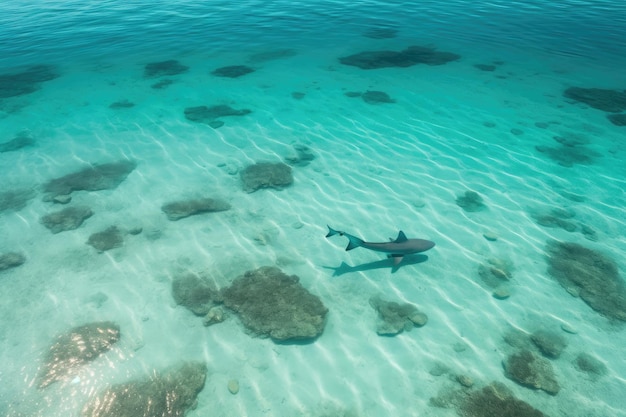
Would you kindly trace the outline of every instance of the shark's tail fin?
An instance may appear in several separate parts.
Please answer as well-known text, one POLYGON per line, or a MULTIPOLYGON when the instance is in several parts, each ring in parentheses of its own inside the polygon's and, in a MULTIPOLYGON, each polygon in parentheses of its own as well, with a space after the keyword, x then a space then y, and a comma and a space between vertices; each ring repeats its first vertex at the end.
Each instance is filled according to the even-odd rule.
POLYGON ((355 236, 351 235, 347 233, 343 233, 349 240, 349 242, 346 248, 346 251, 348 251, 358 247, 362 246, 364 242, 363 240, 355 236))
POLYGON ((341 235, 343 235, 343 232, 335 230, 329 226, 327 224, 327 226, 329 230, 327 235, 326 236, 327 238, 338 234, 341 235))
POLYGON ((364 242, 363 240, 355 236, 349 234, 342 231, 335 230, 329 226, 327 226, 329 230, 328 234, 326 236, 327 238, 335 235, 346 236, 349 240, 348 246, 346 247, 346 251, 352 250, 353 249, 362 246, 364 242))

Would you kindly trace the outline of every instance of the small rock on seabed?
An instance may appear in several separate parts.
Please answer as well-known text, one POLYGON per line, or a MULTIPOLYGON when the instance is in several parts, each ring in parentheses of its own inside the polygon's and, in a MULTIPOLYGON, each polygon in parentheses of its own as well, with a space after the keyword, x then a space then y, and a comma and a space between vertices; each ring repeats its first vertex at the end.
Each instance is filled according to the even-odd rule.
POLYGON ((229 380, 227 386, 230 393, 234 395, 238 393, 239 391, 239 384, 238 380, 234 379, 230 379, 232 380, 229 380))
POLYGON ((498 240, 498 236, 496 233, 488 231, 488 232, 483 233, 483 236, 486 240, 491 241, 496 241, 498 240))

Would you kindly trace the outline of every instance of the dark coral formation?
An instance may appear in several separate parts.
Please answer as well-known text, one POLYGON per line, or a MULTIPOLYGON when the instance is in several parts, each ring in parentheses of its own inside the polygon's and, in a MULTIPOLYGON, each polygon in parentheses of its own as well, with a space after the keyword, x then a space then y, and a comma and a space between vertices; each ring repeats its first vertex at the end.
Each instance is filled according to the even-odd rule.
POLYGON ((122 161, 102 164, 95 164, 76 172, 48 181, 43 187, 44 192, 48 194, 47 199, 51 200, 55 197, 61 195, 68 195, 75 191, 96 191, 116 188, 136 167, 136 162, 128 160, 120 160, 122 161))
POLYGON ((127 99, 123 99, 118 101, 117 101, 109 105, 109 108, 114 109, 121 109, 130 108, 135 106, 135 104, 131 102, 127 99))
POLYGON ((589 165, 593 163, 596 157, 602 156, 599 153, 585 146, 564 146, 552 147, 541 145, 539 145, 534 148, 540 152, 547 155, 548 157, 564 167, 571 167, 577 164, 589 165))
POLYGON ((482 71, 488 72, 492 72, 493 71, 497 68, 496 65, 490 64, 475 64, 474 67, 482 71))
POLYGON ((617 90, 594 88, 570 87, 563 92, 564 97, 576 101, 584 103, 592 107, 602 111, 614 113, 626 110, 626 90, 617 90))
POLYGON ((164 61, 146 64, 144 70, 144 77, 148 78, 166 76, 171 76, 180 74, 185 72, 190 68, 182 64, 176 60, 168 60, 164 61))
POLYGON ((93 215, 92 211, 89 207, 83 206, 73 206, 42 216, 40 222, 54 234, 62 232, 76 229, 81 226, 84 221, 85 220, 93 215))
POLYGON ((255 71, 253 68, 243 65, 235 65, 231 66, 227 66, 218 68, 210 73, 216 76, 231 78, 237 78, 255 71))
POLYGON ((589 138, 585 135, 575 132, 564 132, 559 135, 553 136, 553 139, 564 146, 569 146, 571 147, 585 145, 589 144, 591 142, 589 138))
POLYGON ((163 89, 174 83, 174 81, 170 79, 163 79, 151 85, 151 88, 156 89, 163 89))
POLYGON ((466 191, 463 195, 456 197, 456 204, 460 207, 467 212, 475 212, 480 211, 486 209, 483 199, 477 192, 473 191, 466 191))
POLYGON ((245 109, 238 110, 226 105, 215 105, 210 107, 204 106, 189 107, 184 110, 185 117, 189 120, 194 122, 207 124, 215 129, 223 126, 224 122, 218 119, 223 117, 232 116, 243 116, 251 113, 251 110, 245 109))
POLYGON ((283 163, 277 163, 261 162, 249 166, 240 172, 242 182, 244 191, 250 193, 263 188, 270 188, 281 189, 290 185, 294 182, 291 167, 283 163))
POLYGON ((597 312, 611 319, 626 321, 626 286, 618 271, 616 263, 605 255, 572 242, 562 242, 552 241, 547 243, 548 265, 548 273, 554 278, 572 295, 578 296, 597 312))
POLYGON ((184 417, 188 410, 197 406, 197 397, 204 387, 207 374, 206 364, 201 362, 185 362, 180 365, 163 372, 152 371, 143 378, 128 382, 111 386, 88 401, 83 408, 81 413, 81 417, 184 417))
POLYGON ((276 267, 262 267, 255 270, 249 271, 235 279, 231 285, 223 290, 224 305, 237 313, 243 324, 250 332, 261 337, 270 337, 276 342, 297 341, 308 341, 316 338, 322 333, 325 325, 325 318, 328 311, 319 298, 306 290, 299 282, 299 278, 295 275, 289 276, 276 267))
POLYGON ((419 46, 412 46, 400 52, 387 50, 379 51, 367 51, 340 58, 340 62, 345 65, 355 66, 364 69, 375 69, 387 67, 408 67, 419 64, 434 65, 442 65, 452 61, 458 60, 460 56, 454 53, 438 51, 434 48, 419 46))
POLYGON ((38 387, 43 388, 56 381, 65 379, 76 374, 79 368, 92 361, 111 349, 120 337, 120 329, 117 324, 106 321, 89 323, 72 329, 56 338, 55 342, 51 345, 46 354, 43 365, 40 369, 38 387))
POLYGON ((594 108, 610 113, 616 113, 607 115, 608 120, 613 124, 617 126, 626 126, 626 113, 619 113, 626 111, 626 90, 616 90, 596 88, 592 88, 570 87, 563 92, 564 96, 572 100, 584 103, 594 108))
POLYGON ((473 391, 468 395, 463 398, 458 407, 459 415, 464 417, 544 417, 544 414, 527 403, 514 397, 513 393, 503 384, 498 382, 494 382, 480 390, 473 391))
POLYGON ((184 273, 175 276, 172 285, 172 295, 176 303, 185 307, 195 314, 201 316, 208 314, 211 309, 217 304, 222 303, 222 298, 220 293, 210 281, 192 273, 184 273))
POLYGON ((378 295, 370 298, 369 303, 378 312, 378 320, 376 330, 379 335, 389 336, 393 336, 405 331, 409 331, 414 327, 422 327, 427 323, 428 319, 427 315, 421 312, 415 305, 408 303, 401 304, 396 302, 383 300, 378 295))
POLYGON ((593 163, 596 157, 602 156, 601 154, 585 146, 590 142, 587 137, 576 133, 569 132, 558 136, 554 136, 553 139, 558 142, 561 146, 554 147, 539 145, 535 147, 539 152, 543 153, 561 165, 566 167, 570 167, 576 164, 589 164, 593 163))
POLYGON ((18 211, 24 208, 31 199, 35 197, 35 192, 31 189, 17 189, 8 191, 0 192, 0 213, 7 211, 18 211))
POLYGON ((95 248, 98 252, 102 252, 123 246, 124 240, 124 234, 117 226, 111 226, 106 229, 102 231, 91 234, 86 243, 95 248))
POLYGON ((505 371, 505 376, 510 379, 523 386, 534 389, 540 389, 552 395, 556 395, 559 391, 560 387, 555 377, 552 366, 549 361, 538 356, 527 350, 523 350, 507 357, 503 364, 505 371))
POLYGON ((626 126, 626 113, 622 113, 618 114, 615 114, 607 115, 608 120, 613 124, 617 126, 626 126))
POLYGON ((0 153, 15 151, 19 150, 23 148, 33 146, 36 142, 28 132, 20 132, 12 139, 6 142, 0 144, 0 153))
POLYGON ((489 258, 486 262, 479 265, 478 269, 478 273, 484 284, 490 288, 497 288, 509 282, 512 278, 512 272, 513 266, 511 261, 498 258, 489 258))
POLYGON ((395 103, 396 101, 390 97, 387 93, 380 91, 370 91, 368 90, 361 95, 362 98, 366 103, 371 104, 395 103))
POLYGON ((224 211, 228 210, 232 207, 229 203, 220 199, 210 198, 200 198, 198 199, 193 199, 176 201, 164 204, 162 207, 162 211, 166 214, 168 219, 174 221, 194 215, 205 213, 224 211))
POLYGON ((531 339, 534 344, 541 352, 545 356, 551 359, 555 359, 559 358, 561 354, 567 346, 567 341, 561 334, 543 329, 536 331, 531 335, 531 339))
POLYGON ((608 370, 605 364, 600 360, 594 356, 590 354, 586 353, 580 353, 574 361, 574 365, 578 370, 587 374, 594 378, 600 377, 606 374, 608 370))
POLYGON ((575 232, 579 226, 572 220, 575 216, 575 212, 565 209, 555 208, 545 211, 533 211, 531 214, 536 223, 544 227, 553 228, 560 228, 570 232, 575 232))
POLYGON ((32 93, 40 89, 43 82, 57 78, 58 74, 54 67, 46 65, 36 65, 28 68, 21 72, 12 74, 4 74, 0 75, 0 99, 13 97, 32 93))
POLYGON ((9 253, 0 254, 0 272, 9 269, 14 268, 23 264, 27 260, 23 254, 15 252, 7 252, 9 253))

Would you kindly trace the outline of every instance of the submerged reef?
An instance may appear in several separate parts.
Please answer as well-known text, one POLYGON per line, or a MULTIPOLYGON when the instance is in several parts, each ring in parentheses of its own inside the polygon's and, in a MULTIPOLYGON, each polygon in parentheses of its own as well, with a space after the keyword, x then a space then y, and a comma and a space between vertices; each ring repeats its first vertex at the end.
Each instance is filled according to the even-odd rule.
POLYGON ((39 388, 43 388, 58 380, 66 379, 76 374, 81 367, 97 358, 104 353, 110 350, 120 337, 120 329, 117 324, 106 321, 89 323, 72 329, 56 338, 55 342, 49 348, 40 371, 38 384, 39 388))
POLYGON ((215 105, 210 107, 205 106, 187 107, 184 111, 185 117, 189 120, 194 122, 207 124, 214 128, 218 128, 224 125, 224 121, 218 120, 223 117, 234 116, 243 116, 251 113, 251 110, 245 109, 238 110, 226 105, 215 105))
POLYGON ((89 400, 82 409, 81 417, 184 417, 187 411, 197 406, 197 395, 203 390, 208 370, 204 362, 185 362, 164 372, 152 371, 143 378, 120 384, 113 385, 89 400))
POLYGON ((534 389, 540 389, 551 395, 555 395, 559 392, 560 388, 555 376, 551 363, 547 360, 540 357, 528 350, 523 350, 508 356, 503 362, 506 377, 523 386, 534 389))
POLYGON ((187 272, 175 276, 172 282, 172 295, 176 303, 186 308, 196 315, 203 316, 207 315, 212 308, 223 301, 221 294, 217 289, 213 283, 206 279, 193 273, 187 272))
POLYGON ((292 184, 293 182, 292 168, 284 163, 259 162, 248 166, 240 172, 240 175, 244 191, 251 193, 260 189, 267 188, 282 189, 292 184))
POLYGON ((589 165, 593 163, 596 157, 602 156, 601 154, 585 146, 564 146, 552 147, 539 145, 534 148, 540 152, 546 155, 560 165, 566 167, 571 167, 577 164, 589 165))
POLYGON ((386 93, 382 91, 372 91, 368 90, 361 95, 361 97, 366 103, 371 104, 377 104, 394 103, 397 102, 393 99, 386 93))
POLYGON ((419 310, 415 305, 408 303, 399 303, 391 301, 386 301, 378 296, 372 296, 369 301, 370 305, 377 311, 378 315, 376 330, 379 335, 389 336, 393 336, 405 331, 409 331, 415 327, 422 327, 427 323, 428 319, 427 315, 419 310))
POLYGON ((102 231, 91 234, 86 243, 95 248, 98 252, 102 252, 123 246, 124 240, 124 233, 116 226, 111 226, 106 229, 102 231))
POLYGON ((535 346, 538 348, 543 355, 550 359, 558 359, 567 346, 567 340, 559 333, 543 329, 541 329, 532 333, 530 337, 535 346))
POLYGON ((325 326, 325 318, 328 310, 319 298, 309 292, 300 284, 298 276, 285 274, 277 267, 262 267, 255 270, 249 271, 235 279, 230 286, 222 290, 225 306, 236 312, 245 328, 256 336, 272 338, 276 342, 310 341, 321 335, 325 326))
POLYGON ((191 216, 205 213, 225 211, 230 209, 231 205, 224 200, 212 198, 201 198, 197 199, 180 200, 164 204, 161 209, 167 216, 169 220, 174 221, 191 216))
POLYGON ((144 70, 144 77, 148 78, 177 75, 185 72, 190 68, 182 64, 176 60, 167 60, 165 61, 155 62, 146 64, 144 70))
POLYGON ((65 231, 74 230, 81 226, 84 221, 85 220, 93 215, 92 211, 89 207, 83 206, 73 206, 42 216, 40 220, 43 225, 55 234, 65 231))
POLYGON ((602 376, 606 374, 608 370, 606 366, 601 360, 590 354, 584 352, 577 355, 574 361, 574 365, 577 370, 585 373, 593 379, 597 379, 602 376))
POLYGON ((585 136, 576 133, 568 132, 561 135, 555 136, 552 138, 561 145, 553 147, 542 145, 535 146, 536 150, 547 155, 551 159, 563 166, 567 167, 571 167, 576 164, 592 164, 597 157, 601 157, 601 154, 585 146, 591 141, 585 136))
POLYGON ((116 188, 136 167, 135 161, 125 160, 121 161, 102 164, 95 164, 73 173, 48 181, 43 187, 43 191, 47 194, 46 201, 53 200, 55 196, 68 195, 75 191, 96 191, 116 188))
POLYGON ((456 390, 448 388, 443 389, 437 396, 430 399, 431 406, 443 408, 454 408, 460 417, 545 417, 546 415, 534 408, 529 404, 515 397, 510 389, 503 384, 495 381, 480 389, 471 389, 465 388, 460 390, 456 390))
POLYGON ((594 88, 570 87, 563 91, 563 96, 571 100, 584 103, 594 108, 609 113, 613 113, 607 115, 607 119, 613 124, 617 126, 626 126, 626 113, 619 113, 626 111, 626 90, 617 90, 594 88))
POLYGON ((16 252, 9 252, 7 253, 0 254, 0 272, 9 269, 14 268, 23 264, 27 260, 23 254, 16 252))
POLYGON ((490 64, 482 64, 478 63, 480 64, 474 64, 474 67, 482 71, 489 72, 494 72, 497 67, 496 65, 490 64))
POLYGON ((12 139, 6 142, 0 144, 0 153, 10 152, 19 150, 26 147, 30 147, 34 145, 35 141, 32 137, 29 132, 20 132, 12 139))
POLYGON ((626 90, 616 90, 596 88, 570 87, 563 91, 563 96, 571 100, 584 103, 596 109, 612 113, 620 112, 626 110, 626 90))
POLYGON ((458 60, 460 56, 454 53, 437 51, 435 48, 419 46, 411 46, 399 52, 386 50, 378 51, 366 51, 340 58, 340 62, 345 65, 355 66, 364 69, 375 69, 389 67, 408 67, 419 64, 434 65, 442 65, 452 61, 458 60))
POLYGON ((607 115, 607 119, 613 124, 617 126, 626 126, 626 113, 622 113, 618 114, 615 114, 607 115))
POLYGON ((217 76, 222 77, 233 78, 237 78, 255 71, 253 68, 243 65, 235 65, 231 66, 227 66, 218 68, 211 72, 211 74, 217 76))
POLYGON ((477 192, 468 190, 463 195, 456 197, 456 204, 460 207, 467 212, 476 212, 481 211, 487 208, 482 197, 477 192))
POLYGON ((516 398, 513 394, 504 384, 497 382, 493 382, 480 390, 473 391, 462 400, 458 407, 459 414, 464 417, 544 417, 545 415, 540 411, 534 408, 529 404, 516 398))
POLYGON ((571 295, 580 297, 584 301, 593 309, 608 318, 626 321, 626 285, 620 276, 615 262, 601 253, 572 242, 549 241, 546 248, 548 265, 548 273, 560 283, 571 295))
POLYGON ((0 74, 0 99, 14 97, 32 93, 40 89, 43 82, 53 80, 59 76, 54 66, 45 65, 37 65, 30 67, 19 73, 7 74, 0 74))
POLYGON ((351 91, 344 93, 345 96, 352 98, 361 97, 366 103, 371 104, 378 104, 393 103, 397 102, 393 99, 386 93, 382 91, 371 91, 369 90, 363 93, 351 91))
POLYGON ((131 108, 135 106, 135 104, 127 99, 123 99, 118 101, 114 102, 109 105, 109 108, 116 110, 116 109, 120 109, 131 108))
POLYGON ((598 235, 596 231, 588 225, 574 221, 576 213, 570 209, 556 208, 548 210, 535 210, 530 212, 536 223, 544 227, 553 228, 560 228, 569 232, 581 232, 585 238, 592 241, 598 241, 598 235))
POLYGON ((7 211, 18 211, 24 208, 28 203, 35 196, 35 192, 31 189, 16 189, 12 190, 0 192, 0 213, 7 211))
POLYGON ((497 299, 504 300, 511 296, 510 284, 512 279, 513 263, 509 260, 498 258, 490 258, 485 262, 480 264, 478 268, 478 274, 485 286, 492 290, 492 296, 497 299))

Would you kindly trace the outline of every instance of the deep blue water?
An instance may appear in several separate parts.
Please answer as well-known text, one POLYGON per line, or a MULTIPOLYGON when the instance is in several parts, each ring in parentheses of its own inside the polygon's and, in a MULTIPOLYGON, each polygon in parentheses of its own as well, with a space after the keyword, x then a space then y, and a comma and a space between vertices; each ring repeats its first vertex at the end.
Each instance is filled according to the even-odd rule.
POLYGON ((175 1, 55 1, 21 0, 3 2, 0 6, 0 67, 8 68, 42 61, 59 62, 83 58, 121 57, 127 54, 146 54, 151 51, 192 52, 242 48, 271 43, 292 43, 313 48, 321 48, 348 42, 369 27, 386 27, 398 29, 402 37, 436 43, 444 41, 463 42, 477 48, 498 46, 505 49, 539 50, 553 54, 583 56, 608 65, 620 65, 626 57, 626 2, 598 0, 590 1, 464 1, 447 2, 435 1, 365 1, 347 2, 328 0, 302 1, 175 1))

